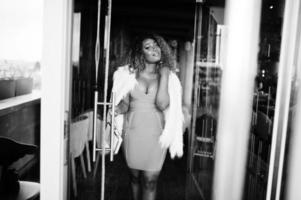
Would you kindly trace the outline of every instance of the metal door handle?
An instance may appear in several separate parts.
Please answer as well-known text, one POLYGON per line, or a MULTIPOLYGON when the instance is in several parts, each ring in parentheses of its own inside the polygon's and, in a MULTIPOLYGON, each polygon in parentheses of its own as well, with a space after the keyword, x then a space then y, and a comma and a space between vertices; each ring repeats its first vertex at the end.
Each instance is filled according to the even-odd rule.
POLYGON ((98 100, 98 93, 99 92, 95 91, 94 96, 94 109, 93 116, 94 114, 93 119, 93 162, 95 162, 96 158, 96 138, 97 130, 96 132, 97 126, 97 108, 98 104, 97 106, 98 100))
MULTIPOLYGON (((115 115, 114 117, 115 109, 115 93, 112 93, 112 95, 111 102, 98 102, 98 93, 99 92, 95 91, 95 103, 94 107, 93 128, 93 162, 95 162, 96 156, 96 151, 100 151, 104 149, 100 148, 97 148, 96 146, 97 122, 97 115, 98 105, 108 106, 112 106, 111 115, 111 123, 109 148, 106 148, 105 151, 109 151, 110 153, 110 161, 113 161, 114 153, 114 141, 115 120, 115 115)), ((107 115, 105 115, 105 119, 103 119, 103 123, 102 134, 105 134, 107 121, 107 115)), ((103 138, 102 136, 99 137, 103 138)))
POLYGON ((112 92, 112 96, 111 100, 112 99, 111 103, 112 105, 111 120, 111 124, 110 139, 110 161, 113 161, 114 153, 114 138, 115 122, 115 94, 116 93, 112 92))

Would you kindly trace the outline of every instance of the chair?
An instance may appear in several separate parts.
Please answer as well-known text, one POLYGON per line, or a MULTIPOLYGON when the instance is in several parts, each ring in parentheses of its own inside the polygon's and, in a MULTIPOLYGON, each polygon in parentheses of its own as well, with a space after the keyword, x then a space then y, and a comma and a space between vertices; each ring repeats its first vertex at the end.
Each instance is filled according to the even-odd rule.
POLYGON ((24 156, 28 154, 35 154, 38 148, 35 145, 23 144, 6 137, 0 137, 0 199, 21 200, 33 200, 39 197, 40 191, 40 184, 35 182, 23 181, 18 181, 18 176, 15 171, 8 168, 11 164, 24 156))
MULTIPOLYGON (((80 117, 87 117, 89 122, 88 129, 88 139, 85 145, 86 147, 86 154, 87 158, 88 170, 90 173, 91 169, 91 165, 90 152, 89 141, 92 141, 93 139, 93 122, 94 114, 92 110, 89 110, 80 115, 80 117)), ((96 142, 97 144, 101 144, 101 136, 100 132, 102 131, 102 120, 99 119, 99 115, 97 121, 97 123, 96 128, 97 126, 96 142)), ((97 172, 98 165, 100 157, 100 154, 97 154, 97 158, 94 170, 93 174, 94 178, 97 172)))
MULTIPOLYGON (((86 148, 88 165, 88 171, 90 172, 91 167, 90 164, 90 154, 89 141, 92 141, 93 139, 93 122, 94 114, 92 110, 89 110, 79 116, 82 117, 87 117, 89 122, 88 135, 88 139, 85 144, 86 148)), ((102 134, 103 120, 99 119, 100 117, 98 114, 97 119, 96 130, 96 141, 97 147, 100 147, 102 143, 101 141, 102 139, 102 134)), ((99 151, 96 158, 96 160, 93 173, 93 177, 95 178, 97 173, 99 162, 101 157, 101 153, 99 151)), ((119 139, 116 143, 117 140, 115 138, 116 146, 118 145, 116 144, 120 141, 119 139)), ((109 148, 109 146, 106 147, 109 148)))
POLYGON ((87 117, 80 117, 76 119, 78 120, 76 121, 75 121, 70 124, 70 156, 71 162, 72 182, 73 186, 74 196, 77 196, 77 190, 76 171, 75 158, 80 157, 80 159, 83 175, 85 179, 87 177, 84 160, 83 156, 83 152, 85 147, 85 145, 88 140, 88 133, 89 121, 87 117))
POLYGON ((256 114, 256 122, 254 128, 255 133, 259 136, 266 140, 267 140, 270 135, 271 135, 272 127, 272 121, 267 115, 260 111, 259 110, 256 114))
POLYGON ((35 182, 23 181, 19 181, 20 185, 20 189, 17 197, 16 200, 32 200, 36 199, 39 195, 40 191, 40 184, 35 182))
POLYGON ((255 112, 257 113, 253 113, 253 118, 254 122, 252 124, 252 130, 250 140, 249 152, 248 165, 247 188, 248 199, 259 199, 257 200, 265 199, 266 189, 266 184, 268 175, 269 159, 271 141, 272 121, 267 115, 260 111, 255 112))
POLYGON ((196 126, 195 130, 197 146, 196 152, 194 154, 195 156, 206 157, 214 159, 215 157, 215 150, 216 134, 217 122, 214 116, 206 113, 202 115, 196 119, 196 126))
POLYGON ((80 118, 83 117, 87 117, 89 122, 88 121, 88 126, 87 141, 85 143, 86 152, 87 166, 88 172, 92 171, 91 170, 91 163, 90 152, 89 141, 91 141, 93 136, 93 111, 87 111, 85 112, 79 116, 80 118))

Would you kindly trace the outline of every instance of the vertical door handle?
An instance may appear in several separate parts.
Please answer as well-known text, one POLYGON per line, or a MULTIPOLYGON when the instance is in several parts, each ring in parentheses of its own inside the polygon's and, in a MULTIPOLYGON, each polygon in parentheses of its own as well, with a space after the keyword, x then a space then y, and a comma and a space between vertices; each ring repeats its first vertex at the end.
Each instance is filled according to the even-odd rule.
POLYGON ((98 100, 98 91, 95 91, 94 94, 94 109, 93 116, 94 114, 93 119, 93 162, 95 162, 96 156, 96 142, 97 126, 97 116, 98 100))
POLYGON ((110 161, 113 161, 114 154, 115 148, 114 149, 115 145, 114 139, 115 123, 115 94, 116 93, 112 92, 111 104, 112 104, 111 121, 110 139, 110 161))

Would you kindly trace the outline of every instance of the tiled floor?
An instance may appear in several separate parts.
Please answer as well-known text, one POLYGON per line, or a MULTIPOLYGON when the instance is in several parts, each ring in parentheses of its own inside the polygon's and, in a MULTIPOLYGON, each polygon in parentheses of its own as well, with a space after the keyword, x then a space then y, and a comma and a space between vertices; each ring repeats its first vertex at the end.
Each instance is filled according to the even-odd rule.
MULTIPOLYGON (((185 200, 186 173, 187 167, 186 168, 187 163, 186 156, 180 159, 171 160, 168 155, 166 158, 164 165, 159 178, 158 187, 157 200, 185 200)), ((115 162, 106 162, 106 181, 105 200, 131 200, 130 189, 128 171, 125 161, 121 152, 115 158, 115 162)), ((82 178, 80 168, 79 166, 77 171, 78 187, 78 197, 76 198, 73 197, 73 193, 71 191, 71 199, 84 200, 100 200, 101 175, 100 169, 97 174, 96 179, 93 178, 93 173, 89 173, 87 179, 82 178)))

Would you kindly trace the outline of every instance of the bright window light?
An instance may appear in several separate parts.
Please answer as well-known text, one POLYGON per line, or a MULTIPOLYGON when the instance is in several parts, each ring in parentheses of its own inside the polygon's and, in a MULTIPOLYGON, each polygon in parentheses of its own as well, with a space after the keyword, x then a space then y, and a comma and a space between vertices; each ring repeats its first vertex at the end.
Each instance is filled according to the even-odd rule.
POLYGON ((42 34, 43 0, 1 0, 0 5, 0 25, 1 29, 0 34, 0 60, 21 60, 34 61, 41 60, 42 42, 42 34))

